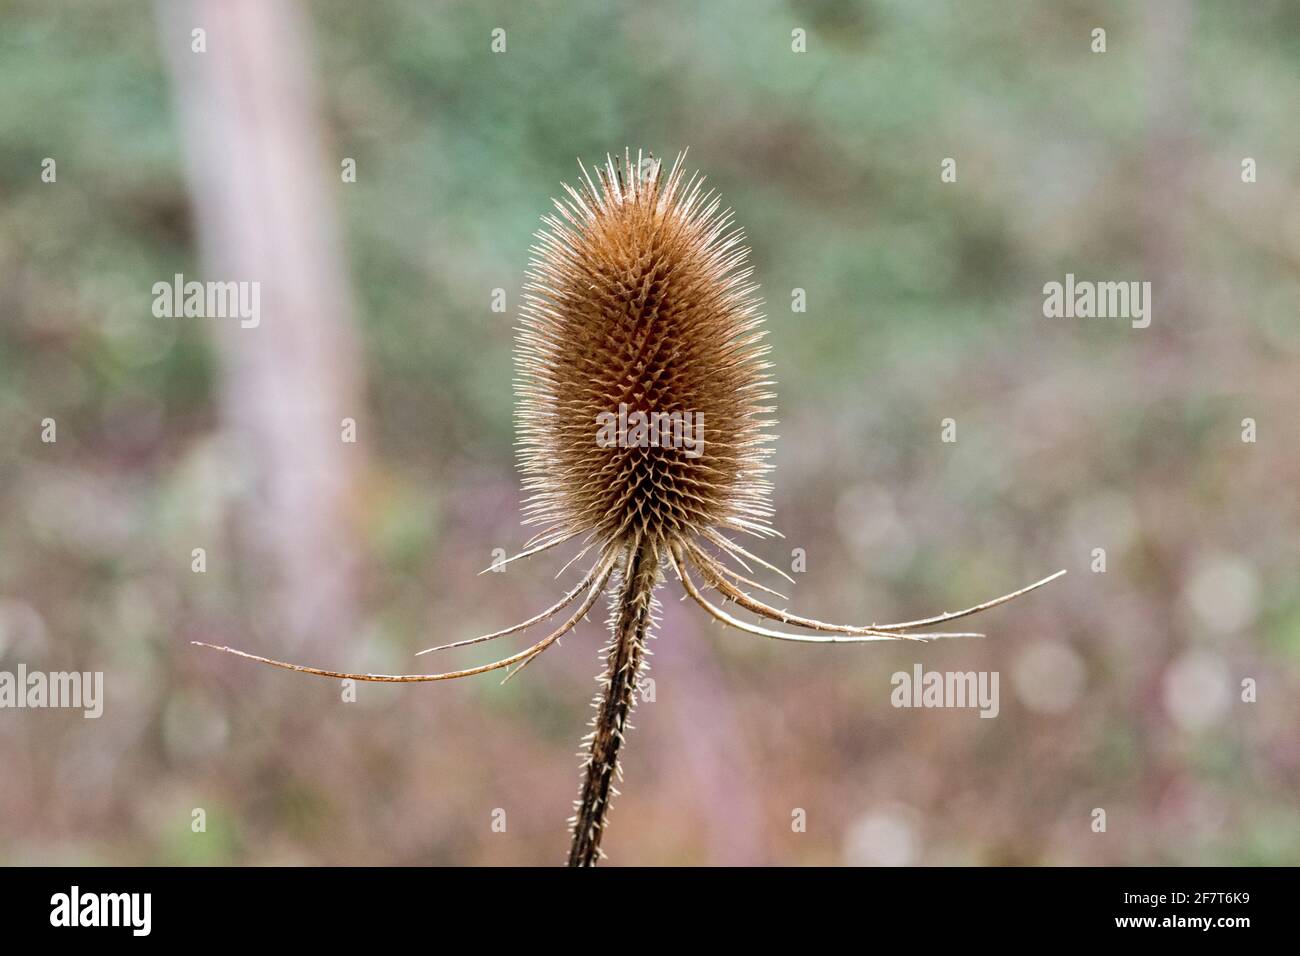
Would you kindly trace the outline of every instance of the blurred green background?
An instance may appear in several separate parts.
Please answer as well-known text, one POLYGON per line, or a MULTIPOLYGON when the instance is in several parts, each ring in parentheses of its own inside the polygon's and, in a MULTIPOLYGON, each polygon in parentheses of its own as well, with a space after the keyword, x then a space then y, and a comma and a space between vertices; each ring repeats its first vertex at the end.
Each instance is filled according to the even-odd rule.
MULTIPOLYGON (((780 394, 776 541, 760 552, 785 566, 794 547, 808 554, 790 606, 826 620, 896 620, 973 604, 1066 566, 1065 581, 980 619, 986 641, 911 646, 795 647, 720 629, 668 587, 651 666, 656 699, 638 710, 606 846, 614 864, 1294 864, 1300 862, 1299 225, 1300 6, 1287 2, 475 2, 7 2, 0 19, 0 669, 104 670, 108 702, 99 721, 72 711, 0 711, 0 863, 549 864, 561 862, 604 618, 600 614, 514 680, 361 687, 348 703, 334 682, 269 670, 189 646, 198 639, 339 669, 423 671, 414 650, 510 624, 548 605, 576 579, 555 553, 477 577, 497 550, 522 545, 512 441, 512 327, 534 230, 562 181, 623 146, 689 156, 745 226, 767 306, 780 394), (275 282, 259 328, 152 315, 152 284, 174 275, 275 282), (1042 286, 1067 274, 1154 283, 1152 325, 1042 317, 1042 286), (890 707, 891 673, 924 667, 1001 673, 1001 715, 890 707), (340 416, 356 419, 357 444, 339 441, 340 416), (57 443, 40 441, 44 418, 57 420, 57 443), (806 30, 807 53, 791 52, 791 30, 806 30), (1243 158, 1257 161, 1258 182, 1242 183, 1243 158), (1093 28, 1107 30, 1106 53, 1091 52, 1093 28), (940 441, 942 419, 956 420, 957 442, 940 441)), ((499 656, 480 647, 441 655, 448 668, 499 656)))

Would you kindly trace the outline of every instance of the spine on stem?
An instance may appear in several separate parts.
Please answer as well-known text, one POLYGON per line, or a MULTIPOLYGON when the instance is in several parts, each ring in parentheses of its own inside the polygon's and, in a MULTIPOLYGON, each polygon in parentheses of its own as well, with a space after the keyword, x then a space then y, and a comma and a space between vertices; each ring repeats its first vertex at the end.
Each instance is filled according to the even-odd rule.
POLYGON ((643 673, 647 666, 647 637, 653 622, 653 594, 659 575, 659 554, 650 542, 639 542, 629 547, 627 561, 615 592, 610 616, 611 638, 604 652, 606 667, 594 705, 597 711, 591 733, 583 740, 590 743, 584 757, 584 778, 573 821, 573 835, 568 861, 570 867, 594 866, 602 855, 600 845, 613 797, 617 794, 615 783, 621 776, 617 760, 626 734, 631 728, 628 722, 643 673))

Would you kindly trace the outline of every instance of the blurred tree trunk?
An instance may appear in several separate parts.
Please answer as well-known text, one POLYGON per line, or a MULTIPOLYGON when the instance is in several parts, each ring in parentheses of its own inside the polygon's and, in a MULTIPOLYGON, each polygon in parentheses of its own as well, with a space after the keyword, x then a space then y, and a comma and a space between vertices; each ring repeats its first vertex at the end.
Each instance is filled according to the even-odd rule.
POLYGON ((156 9, 182 130, 203 275, 185 279, 261 282, 261 325, 242 329, 237 319, 203 319, 219 343, 221 420, 231 468, 245 481, 239 525, 252 548, 240 557, 252 581, 261 581, 265 567, 269 614, 253 622, 294 648, 309 637, 314 647, 335 647, 355 624, 355 549, 350 511, 360 446, 341 441, 341 419, 360 419, 360 358, 352 323, 352 302, 335 214, 330 170, 338 161, 327 158, 311 71, 306 17, 294 0, 159 0, 156 9), (192 30, 205 30, 206 52, 192 50, 192 30))

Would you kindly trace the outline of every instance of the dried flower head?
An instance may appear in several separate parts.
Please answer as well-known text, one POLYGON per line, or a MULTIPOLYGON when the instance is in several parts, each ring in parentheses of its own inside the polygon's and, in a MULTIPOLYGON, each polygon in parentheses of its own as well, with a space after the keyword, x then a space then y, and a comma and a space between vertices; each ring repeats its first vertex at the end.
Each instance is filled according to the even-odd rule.
POLYGON ((528 521, 546 524, 545 537, 588 532, 604 542, 648 541, 662 554, 718 528, 767 533, 771 515, 769 469, 772 385, 756 291, 741 232, 696 175, 684 180, 680 160, 665 177, 659 160, 638 158, 636 165, 607 163, 597 187, 588 176, 581 191, 566 186, 568 200, 554 202, 559 214, 546 217, 528 274, 517 351, 521 467, 532 496, 524 507, 528 521), (597 442, 600 418, 621 415, 636 421, 663 423, 641 441, 597 442), (702 433, 703 451, 663 441, 681 421, 702 433))
POLYGON ((527 648, 487 665, 433 674, 356 674, 291 664, 227 648, 219 649, 281 668, 334 678, 400 682, 447 680, 512 667, 507 680, 574 628, 607 592, 610 597, 610 643, 585 757, 585 778, 574 819, 569 864, 588 865, 598 861, 619 759, 655 619, 655 593, 667 568, 692 600, 716 621, 753 635, 803 643, 852 643, 982 636, 971 632, 921 631, 1007 602, 1066 573, 967 609, 904 622, 857 626, 832 624, 797 615, 753 597, 754 590, 785 598, 752 578, 754 564, 789 579, 789 575, 740 546, 730 535, 772 536, 770 467, 774 400, 757 292, 740 231, 698 174, 685 178, 681 155, 665 176, 659 160, 626 151, 620 164, 612 158, 554 204, 558 214, 546 215, 529 270, 517 344, 519 457, 526 492, 525 521, 542 527, 511 562, 584 537, 576 561, 595 551, 591 564, 577 584, 548 609, 510 628, 420 651, 428 653, 512 636, 572 609, 560 625, 527 648), (706 589, 756 616, 813 633, 777 630, 738 618, 705 596, 706 589))

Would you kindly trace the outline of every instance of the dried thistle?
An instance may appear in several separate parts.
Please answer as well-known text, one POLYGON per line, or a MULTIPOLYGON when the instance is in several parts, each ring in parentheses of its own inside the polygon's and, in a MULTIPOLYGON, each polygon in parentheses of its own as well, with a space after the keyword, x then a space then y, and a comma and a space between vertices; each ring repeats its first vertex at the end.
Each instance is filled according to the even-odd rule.
POLYGON ((611 637, 586 753, 583 787, 575 808, 569 866, 596 864, 619 769, 618 758, 648 654, 646 642, 655 621, 655 592, 668 568, 709 617, 752 635, 803 643, 849 643, 983 636, 972 632, 919 631, 1000 605, 1064 575, 1064 569, 1028 587, 973 607, 912 621, 858 626, 831 624, 800 616, 754 598, 752 590, 785 597, 751 578, 751 563, 793 580, 725 535, 729 531, 762 538, 779 535, 771 526, 772 387, 759 303, 741 232, 698 174, 685 178, 681 155, 665 177, 659 160, 625 152, 621 165, 611 158, 558 201, 532 251, 516 350, 519 456, 525 491, 525 522, 542 528, 511 561, 538 554, 583 535, 585 541, 575 561, 594 553, 590 568, 573 588, 545 612, 498 632, 430 648, 421 654, 513 636, 574 607, 561 626, 522 651, 478 667, 433 674, 384 675, 338 672, 282 662, 225 647, 217 649, 274 666, 330 678, 395 682, 444 681, 514 666, 507 681, 576 626, 608 591, 611 637), (723 598, 761 618, 815 632, 809 635, 776 630, 737 618, 705 597, 691 572, 723 598), (602 427, 616 419, 617 442, 601 441, 602 427), (702 435, 684 435, 682 421, 703 426, 702 435))

